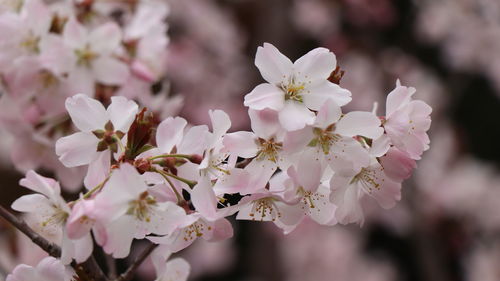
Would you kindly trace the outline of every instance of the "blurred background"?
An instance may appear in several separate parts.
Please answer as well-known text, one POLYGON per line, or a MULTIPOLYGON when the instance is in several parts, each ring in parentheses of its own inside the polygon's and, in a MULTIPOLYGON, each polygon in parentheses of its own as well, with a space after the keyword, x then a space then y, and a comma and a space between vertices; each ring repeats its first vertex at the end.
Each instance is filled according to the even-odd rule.
MULTIPOLYGON (((200 242, 180 253, 192 266, 192 281, 362 281, 500 281, 500 149, 497 145, 500 133, 500 0, 181 0, 169 0, 171 11, 168 19, 170 40, 168 73, 172 94, 184 96, 184 106, 179 114, 194 124, 209 124, 207 109, 223 109, 232 117, 234 130, 250 129, 247 111, 243 104, 243 96, 262 80, 253 62, 257 47, 266 42, 272 43, 293 61, 313 48, 326 46, 336 54, 339 66, 346 72, 340 84, 352 92, 353 100, 344 110, 371 110, 374 101, 379 103, 379 115, 384 113, 385 96, 395 87, 396 79, 417 89, 416 97, 425 101, 433 107, 430 150, 425 152, 413 176, 403 183, 403 199, 394 209, 384 210, 370 202, 365 203, 368 216, 364 225, 322 227, 307 221, 286 237, 273 224, 233 221, 235 238, 219 243, 200 242)), ((0 280, 18 263, 36 264, 42 255, 5 223, 0 220, 0 280), (12 260, 12 252, 16 252, 16 260, 12 260)), ((24 191, 16 183, 22 175, 11 167, 8 150, 3 152, 1 205, 7 206, 24 191)), ((154 278, 151 265, 146 263, 136 280, 150 280, 154 278)), ((125 268, 126 261, 120 261, 121 269, 125 268)), ((9 142, 7 136, 2 136, 2 142, 9 142)))

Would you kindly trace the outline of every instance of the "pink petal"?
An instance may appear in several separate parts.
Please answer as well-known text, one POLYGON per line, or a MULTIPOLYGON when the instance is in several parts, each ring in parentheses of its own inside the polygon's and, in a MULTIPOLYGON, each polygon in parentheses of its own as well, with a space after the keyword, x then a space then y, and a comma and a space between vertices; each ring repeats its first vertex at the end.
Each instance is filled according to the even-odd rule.
POLYGON ((97 146, 99 141, 92 133, 82 132, 77 132, 77 133, 58 139, 56 143, 56 153, 59 157, 60 161, 67 167, 74 167, 88 164, 93 160, 94 156, 97 152, 97 146))
POLYGON ((114 126, 115 131, 119 130, 125 133, 127 132, 130 126, 134 120, 138 111, 138 106, 135 102, 124 97, 117 96, 113 96, 111 99, 111 104, 108 106, 107 111, 109 118, 114 126))
POLYGON ((313 125, 315 118, 315 114, 312 112, 302 104, 298 102, 292 101, 286 101, 285 106, 279 113, 279 117, 280 123, 286 131, 293 131, 298 130, 303 128, 307 125, 313 125))
POLYGON ((390 117, 394 112, 403 106, 409 103, 411 99, 411 96, 415 93, 415 89, 411 87, 407 87, 399 85, 397 85, 395 89, 388 94, 386 102, 386 117, 390 117))
POLYGON ((89 164, 87 173, 84 179, 84 186, 89 190, 93 188, 103 182, 109 174, 110 170, 111 159, 111 155, 109 150, 105 151, 94 153, 95 157, 89 164))
POLYGON ((252 109, 257 110, 261 110, 267 108, 275 110, 281 110, 283 107, 285 99, 285 94, 283 90, 273 85, 267 83, 263 83, 255 87, 250 93, 245 96, 244 105, 252 109))
POLYGON ((270 83, 274 84, 278 84, 283 81, 287 81, 289 77, 292 73, 293 64, 287 57, 280 53, 278 49, 272 45, 268 43, 264 43, 263 47, 258 47, 255 60, 255 64, 259 70, 263 78, 270 83))
POLYGON ((226 134, 223 139, 224 148, 223 152, 228 152, 244 158, 249 158, 254 157, 257 153, 259 148, 257 142, 255 134, 251 132, 242 131, 226 134))
POLYGON ((105 109, 103 105, 98 101, 87 96, 83 94, 78 94, 74 96, 66 99, 65 105, 68 112, 73 122, 78 129, 83 132, 91 132, 91 131, 104 128, 104 126, 109 120, 105 109))
POLYGON ((337 122, 340 118, 342 114, 341 108, 332 100, 334 99, 328 99, 320 108, 315 121, 314 126, 320 128, 325 129, 329 126, 337 122))
POLYGON ((370 112, 365 112, 357 111, 355 112, 350 112, 340 119, 340 121, 336 124, 336 128, 335 132, 341 135, 352 137, 358 135, 373 139, 377 139, 383 134, 384 130, 381 126, 381 122, 379 118, 370 112))
POLYGON ((58 182, 51 178, 44 177, 40 175, 34 171, 31 170, 26 173, 26 177, 20 180, 19 184, 22 186, 44 195, 49 198, 51 198, 56 194, 60 194, 60 187, 58 182))
POLYGON ((156 137, 156 142, 159 149, 161 153, 170 153, 175 145, 179 145, 183 138, 184 133, 184 129, 188 122, 184 118, 178 117, 169 117, 162 121, 157 128, 156 137))
POLYGON ((341 106, 345 105, 351 101, 351 95, 350 91, 342 88, 336 84, 327 81, 323 83, 319 83, 319 84, 308 87, 304 90, 303 99, 306 106, 311 109, 318 111, 324 104, 328 99, 332 99, 337 105, 341 106))
POLYGON ((208 220, 214 220, 218 217, 216 216, 217 208, 217 203, 218 201, 213 190, 211 182, 208 178, 201 178, 198 183, 193 189, 191 193, 191 200, 193 205, 196 209, 202 216, 208 220))
POLYGON ((294 71, 297 79, 304 82, 309 83, 315 84, 323 80, 326 80, 335 69, 336 67, 336 58, 334 54, 327 49, 323 48, 317 48, 310 51, 306 54, 297 60, 294 64, 294 71))
POLYGON ((249 109, 248 113, 251 121, 251 128, 257 137, 268 139, 279 136, 282 130, 279 120, 278 112, 270 109, 266 109, 258 111, 249 109))
POLYGON ((46 206, 50 206, 51 204, 49 200, 44 196, 40 194, 28 194, 30 195, 26 195, 22 196, 13 202, 11 206, 12 209, 21 212, 37 212, 41 210, 40 206, 42 205, 46 206))

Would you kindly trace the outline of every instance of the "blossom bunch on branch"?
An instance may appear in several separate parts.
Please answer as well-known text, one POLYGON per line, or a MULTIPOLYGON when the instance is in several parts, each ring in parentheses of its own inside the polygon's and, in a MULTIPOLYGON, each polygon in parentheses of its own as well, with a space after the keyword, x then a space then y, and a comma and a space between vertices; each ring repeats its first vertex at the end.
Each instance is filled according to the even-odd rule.
MULTIPOLYGON (((97 100, 81 93, 66 99, 65 107, 78 132, 58 139, 55 148, 60 161, 67 167, 87 166, 84 183, 86 190, 76 201, 66 202, 61 196, 58 182, 30 170, 20 184, 36 193, 20 197, 11 205, 14 210, 35 214, 41 226, 54 228, 61 232, 61 264, 82 264, 91 257, 94 242, 115 259, 129 256, 133 240, 147 239, 154 245, 160 245, 153 252, 159 280, 169 280, 166 275, 179 274, 178 280, 186 279, 189 267, 182 259, 166 262, 168 255, 186 248, 199 238, 211 241, 227 239, 233 235, 232 226, 227 217, 234 215, 240 220, 269 221, 288 233, 304 220, 311 219, 322 225, 364 223, 362 200, 373 199, 383 208, 392 208, 400 198, 402 181, 410 176, 423 152, 428 149, 431 108, 424 102, 412 99, 416 89, 403 86, 398 81, 394 90, 388 94, 385 114, 378 117, 375 106, 373 112, 355 111, 344 113, 342 107, 351 101, 351 93, 338 85, 343 73, 337 68, 335 55, 327 49, 317 48, 293 62, 268 43, 257 49, 255 63, 266 82, 259 85, 244 97, 251 123, 251 131, 229 132, 232 120, 221 110, 209 111, 211 126, 202 125, 192 126, 182 117, 169 117, 158 123, 151 112, 125 97, 112 97, 108 108, 97 100)), ((50 260, 31 270, 40 270, 50 260)), ((117 279, 126 280, 128 274, 117 279)), ((9 278, 14 279, 19 269, 9 278)))
POLYGON ((176 112, 181 102, 178 98, 169 100, 167 96, 166 87, 161 91, 151 91, 152 85, 161 85, 165 79, 168 45, 166 17, 170 7, 163 1, 57 1, 28 0, 11 2, 18 4, 10 6, 3 4, 0 13, 0 71, 2 95, 0 99, 0 122, 13 138, 11 153, 12 161, 20 171, 43 168, 55 172, 67 191, 78 191, 83 173, 83 169, 68 169, 62 166, 53 155, 54 145, 57 139, 74 131, 65 109, 65 99, 78 92, 108 104, 111 96, 119 95, 135 100, 164 117, 176 112))

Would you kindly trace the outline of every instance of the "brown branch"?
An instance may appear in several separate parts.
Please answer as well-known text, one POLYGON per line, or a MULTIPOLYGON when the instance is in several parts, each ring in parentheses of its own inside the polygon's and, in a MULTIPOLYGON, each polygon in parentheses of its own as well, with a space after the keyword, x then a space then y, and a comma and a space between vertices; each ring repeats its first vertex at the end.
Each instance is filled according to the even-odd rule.
POLYGON ((150 244, 150 245, 146 247, 146 248, 135 260, 126 271, 119 276, 115 281, 130 281, 133 277, 137 268, 142 264, 145 260, 158 245, 156 244, 150 244))
POLYGON ((117 276, 116 264, 115 260, 111 255, 105 254, 105 259, 108 270, 108 278, 111 279, 115 279, 117 276))
MULTIPOLYGON (((0 205, 0 216, 2 217, 27 236, 31 239, 31 241, 37 245, 51 256, 58 258, 61 256, 61 248, 57 245, 47 240, 35 232, 32 228, 28 226, 24 220, 18 218, 9 211, 0 205)), ((82 280, 103 281, 108 281, 101 269, 98 265, 96 261, 92 255, 88 260, 80 264, 76 264, 74 261, 71 265, 75 270, 78 275, 82 280)))
POLYGON ((61 248, 57 245, 47 240, 38 234, 22 220, 18 218, 2 206, 0 204, 0 216, 1 216, 19 230, 31 239, 33 243, 34 243, 50 255, 57 258, 61 256, 61 248))

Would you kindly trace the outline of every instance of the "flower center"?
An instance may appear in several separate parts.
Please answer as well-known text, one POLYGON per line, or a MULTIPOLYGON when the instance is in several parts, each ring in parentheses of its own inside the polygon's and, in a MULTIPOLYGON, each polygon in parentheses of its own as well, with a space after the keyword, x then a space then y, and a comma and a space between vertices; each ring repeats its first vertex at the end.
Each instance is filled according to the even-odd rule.
POLYGON ((28 51, 28 52, 33 53, 39 53, 39 47, 40 37, 35 36, 31 31, 30 31, 26 37, 20 44, 20 46, 28 51))
POLYGON ((209 231, 213 228, 210 226, 206 227, 206 225, 204 223, 197 221, 192 224, 185 229, 184 241, 189 241, 197 238, 198 237, 202 237, 205 231, 205 227, 207 228, 208 232, 209 231))
POLYGON ((77 64, 87 66, 85 67, 90 67, 92 61, 96 59, 99 55, 91 50, 90 46, 87 44, 83 49, 79 49, 75 50, 75 53, 77 57, 77 64))
MULTIPOLYGON (((360 183, 360 185, 365 192, 370 194, 374 190, 372 189, 380 190, 379 178, 375 172, 375 170, 366 168, 362 168, 360 172, 355 176, 353 178, 351 182, 351 184, 358 183, 360 183)), ((380 180, 384 181, 384 178, 380 180)))
POLYGON ((137 200, 134 200, 129 203, 129 209, 127 210, 127 214, 133 216, 137 219, 141 221, 151 222, 151 213, 153 212, 153 208, 152 207, 156 205, 156 201, 153 197, 149 195, 147 191, 141 194, 137 200))
POLYGON ((282 84, 281 87, 282 89, 285 93, 285 100, 291 100, 300 102, 304 102, 303 101, 302 93, 305 88, 304 83, 299 83, 295 82, 295 77, 291 77, 287 84, 282 84))
POLYGON ((64 225, 64 224, 69 216, 70 215, 59 207, 60 206, 53 205, 53 212, 48 216, 46 220, 44 220, 41 224, 42 227, 53 226, 57 226, 64 225))
POLYGON ((272 221, 276 221, 276 217, 281 217, 281 214, 275 204, 273 198, 263 198, 253 202, 253 206, 249 216, 253 218, 251 219, 255 221, 257 216, 257 220, 263 221, 268 215, 272 221))
POLYGON ((278 152, 281 151, 282 147, 282 143, 275 142, 273 137, 269 140, 267 140, 260 138, 259 137, 258 142, 260 149, 257 155, 257 159, 262 160, 266 159, 275 163, 277 162, 278 158, 278 152))
POLYGON ((313 133, 314 131, 315 137, 315 138, 307 145, 311 147, 316 147, 316 146, 320 147, 325 155, 329 154, 331 146, 332 146, 338 141, 341 139, 341 136, 333 133, 333 129, 328 128, 324 130, 320 128, 314 128, 313 133))

